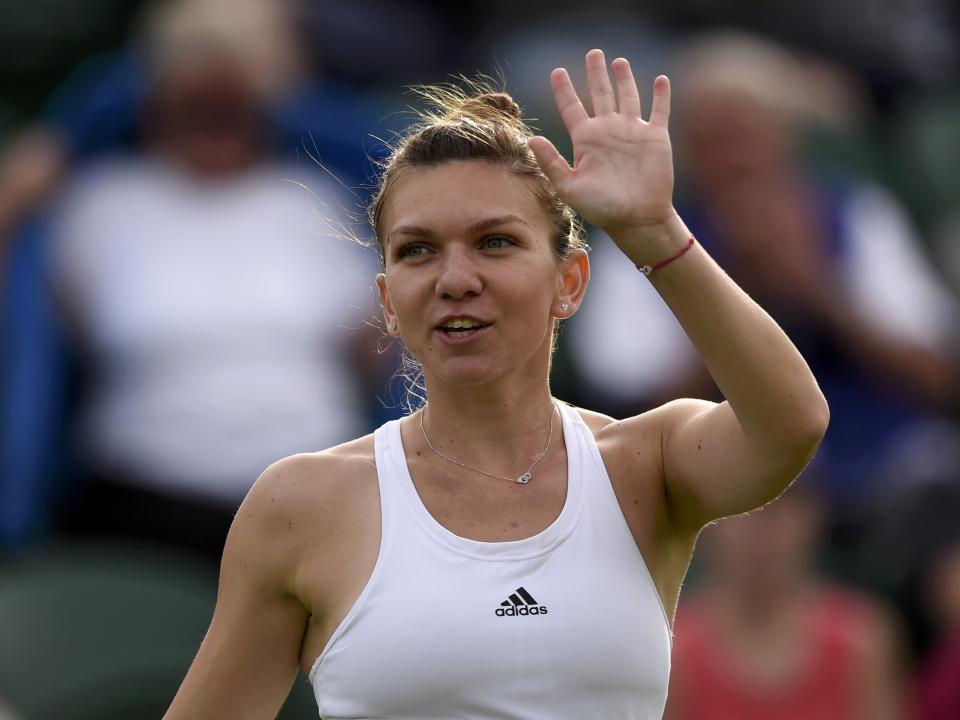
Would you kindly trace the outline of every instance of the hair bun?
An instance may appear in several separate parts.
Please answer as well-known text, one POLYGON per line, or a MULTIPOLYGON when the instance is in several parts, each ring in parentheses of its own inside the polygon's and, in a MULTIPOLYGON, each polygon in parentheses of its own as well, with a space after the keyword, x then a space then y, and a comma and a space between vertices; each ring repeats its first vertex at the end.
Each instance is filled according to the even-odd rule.
POLYGON ((461 108, 463 114, 483 119, 490 118, 491 110, 497 115, 506 117, 519 122, 522 114, 520 107, 509 94, 501 92, 487 92, 465 99, 461 108))

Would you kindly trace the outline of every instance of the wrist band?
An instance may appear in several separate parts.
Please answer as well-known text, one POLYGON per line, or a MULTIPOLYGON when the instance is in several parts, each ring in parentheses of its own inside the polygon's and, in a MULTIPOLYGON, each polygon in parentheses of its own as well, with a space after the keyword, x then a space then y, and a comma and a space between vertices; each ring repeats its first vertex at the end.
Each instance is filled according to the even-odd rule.
POLYGON ((649 276, 653 271, 661 268, 676 260, 688 252, 695 242, 695 237, 691 235, 686 245, 675 254, 651 266, 651 265, 636 266, 644 275, 649 276))

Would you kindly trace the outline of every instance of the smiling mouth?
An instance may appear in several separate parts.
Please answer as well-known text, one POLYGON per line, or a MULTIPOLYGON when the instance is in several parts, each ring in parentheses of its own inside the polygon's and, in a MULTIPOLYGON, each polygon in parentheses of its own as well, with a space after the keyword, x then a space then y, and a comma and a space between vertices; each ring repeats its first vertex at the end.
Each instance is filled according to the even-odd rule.
POLYGON ((490 326, 490 323, 485 324, 477 322, 473 322, 468 325, 462 325, 458 323, 455 325, 444 325, 437 328, 439 331, 452 338, 460 338, 469 336, 485 328, 490 326))

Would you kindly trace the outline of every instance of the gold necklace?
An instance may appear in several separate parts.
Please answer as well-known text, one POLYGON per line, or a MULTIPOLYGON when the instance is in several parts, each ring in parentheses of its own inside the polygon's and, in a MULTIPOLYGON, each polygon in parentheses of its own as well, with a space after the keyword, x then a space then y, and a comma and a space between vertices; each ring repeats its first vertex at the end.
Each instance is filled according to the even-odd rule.
POLYGON ((431 451, 443 459, 473 472, 497 479, 505 480, 521 484, 527 484, 532 478, 533 471, 547 453, 551 442, 554 425, 554 418, 555 412, 551 412, 547 442, 544 448, 533 461, 524 473, 515 478, 494 474, 468 465, 448 456, 435 448, 426 433, 424 423, 425 407, 420 413, 420 427, 423 437, 431 451))

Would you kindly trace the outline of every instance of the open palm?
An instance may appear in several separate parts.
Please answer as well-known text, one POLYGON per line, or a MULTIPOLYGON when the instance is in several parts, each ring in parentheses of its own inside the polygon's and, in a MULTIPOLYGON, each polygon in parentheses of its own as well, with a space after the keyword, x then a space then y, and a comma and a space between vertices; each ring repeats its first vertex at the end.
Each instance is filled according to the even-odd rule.
POLYGON ((639 93, 628 61, 620 57, 611 64, 617 92, 610 82, 602 50, 591 50, 586 56, 587 82, 595 116, 588 115, 565 69, 559 68, 551 72, 551 83, 556 103, 573 145, 574 161, 572 168, 550 141, 540 135, 529 139, 529 144, 541 168, 554 185, 561 198, 589 221, 612 234, 667 222, 672 215, 673 166, 668 127, 670 104, 670 86, 667 76, 658 76, 654 82, 652 107, 648 122, 642 119, 639 93))

